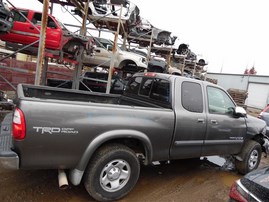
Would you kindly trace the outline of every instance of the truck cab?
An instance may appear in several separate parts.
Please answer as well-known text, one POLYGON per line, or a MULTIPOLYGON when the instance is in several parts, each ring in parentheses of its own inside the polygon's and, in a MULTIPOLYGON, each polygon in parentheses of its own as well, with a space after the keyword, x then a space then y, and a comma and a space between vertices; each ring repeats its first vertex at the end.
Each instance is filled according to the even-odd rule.
MULTIPOLYGON (((40 36, 41 25, 42 17, 42 13, 40 12, 28 9, 12 9, 14 17, 13 26, 9 33, 0 36, 0 39, 9 43, 17 43, 27 45, 37 42, 33 46, 37 47, 40 36)), ((88 45, 90 41, 88 37, 75 34, 71 32, 59 21, 52 15, 48 14, 48 19, 46 31, 45 48, 51 50, 62 51, 72 58, 81 48, 85 49, 89 49, 88 45)))

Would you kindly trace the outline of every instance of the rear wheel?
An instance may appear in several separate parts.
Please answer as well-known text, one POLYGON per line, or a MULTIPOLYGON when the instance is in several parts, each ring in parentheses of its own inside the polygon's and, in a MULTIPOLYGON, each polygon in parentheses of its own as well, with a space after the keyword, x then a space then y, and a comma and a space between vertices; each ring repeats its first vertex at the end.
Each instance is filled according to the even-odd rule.
POLYGON ((236 169, 237 169, 239 173, 244 174, 256 169, 259 165, 262 153, 261 145, 257 142, 252 140, 249 140, 244 146, 239 156, 241 156, 243 160, 241 161, 240 161, 236 159, 235 162, 236 169))
POLYGON ((135 185, 138 179, 140 171, 140 167, 138 159, 133 151, 129 148, 123 145, 117 144, 113 144, 102 147, 98 150, 90 162, 85 176, 84 183, 86 189, 90 195, 94 198, 99 201, 110 201, 117 200, 123 197, 129 193, 135 185))

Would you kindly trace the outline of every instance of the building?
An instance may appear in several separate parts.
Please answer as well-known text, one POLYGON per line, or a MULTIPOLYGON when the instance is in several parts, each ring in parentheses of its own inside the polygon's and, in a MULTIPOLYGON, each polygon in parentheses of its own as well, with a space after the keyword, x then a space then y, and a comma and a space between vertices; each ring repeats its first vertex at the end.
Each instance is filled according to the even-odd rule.
POLYGON ((207 73, 207 78, 213 79, 217 80, 217 84, 221 86, 225 89, 227 90, 231 88, 235 89, 244 90, 248 92, 248 97, 245 102, 245 106, 258 109, 263 109, 268 103, 269 105, 269 76, 254 75, 240 74, 234 74, 212 73, 207 73))

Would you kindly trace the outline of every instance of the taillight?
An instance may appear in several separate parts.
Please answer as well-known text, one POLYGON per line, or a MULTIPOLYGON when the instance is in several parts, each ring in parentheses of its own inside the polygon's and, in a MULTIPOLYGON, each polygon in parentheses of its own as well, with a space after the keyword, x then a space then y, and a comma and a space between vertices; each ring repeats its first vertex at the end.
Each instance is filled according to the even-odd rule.
POLYGON ((17 140, 21 140, 25 138, 26 132, 25 120, 23 112, 18 108, 16 108, 14 112, 13 119, 13 125, 12 123, 13 131, 13 137, 17 140))
POLYGON ((241 189, 237 183, 238 182, 234 182, 232 186, 231 187, 229 195, 230 197, 231 198, 239 202, 248 202, 248 200, 244 197, 241 189))

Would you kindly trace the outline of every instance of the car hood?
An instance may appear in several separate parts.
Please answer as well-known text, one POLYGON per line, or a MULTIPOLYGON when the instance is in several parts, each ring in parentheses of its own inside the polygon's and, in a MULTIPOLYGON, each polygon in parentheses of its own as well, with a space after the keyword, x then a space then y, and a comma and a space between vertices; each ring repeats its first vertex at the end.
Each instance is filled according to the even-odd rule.
POLYGON ((264 135, 266 134, 266 125, 265 121, 250 115, 247 115, 246 119, 247 131, 248 134, 254 136, 252 135, 260 134, 260 133, 264 135))
POLYGON ((127 57, 127 56, 131 58, 135 58, 134 57, 138 59, 141 58, 146 58, 143 56, 132 52, 121 50, 120 48, 119 53, 119 54, 124 55, 127 57))
POLYGON ((269 168, 268 166, 260 169, 258 169, 253 171, 245 175, 245 178, 251 181, 255 182, 255 183, 267 188, 269 188, 269 168))

